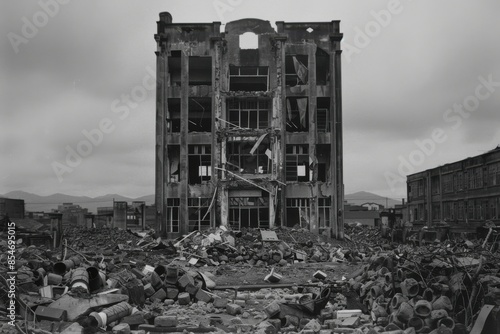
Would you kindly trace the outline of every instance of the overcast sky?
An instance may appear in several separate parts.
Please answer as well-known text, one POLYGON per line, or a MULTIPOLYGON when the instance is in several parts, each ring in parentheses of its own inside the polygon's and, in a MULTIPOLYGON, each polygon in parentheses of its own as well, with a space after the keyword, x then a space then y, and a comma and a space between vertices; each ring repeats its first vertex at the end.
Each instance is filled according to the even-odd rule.
POLYGON ((191 1, 85 0, 41 0, 37 1, 0 1, 0 158, 0 194, 20 190, 46 195, 59 192, 74 195, 97 196, 112 193, 135 197, 154 193, 154 147, 155 119, 154 90, 147 90, 148 95, 128 105, 128 114, 113 114, 113 105, 126 106, 120 99, 138 87, 148 86, 155 70, 155 31, 159 12, 170 11, 174 22, 227 22, 244 18, 258 18, 266 20, 292 22, 340 20, 344 35, 342 73, 343 91, 345 192, 350 193, 363 190, 398 199, 406 196, 405 175, 485 152, 500 144, 500 19, 500 2, 496 0, 473 1, 457 0, 346 1, 208 0, 191 1), (85 148, 85 133, 100 127, 108 132, 94 138, 95 144, 85 148), (66 161, 68 152, 79 148, 89 153, 80 160, 66 161))

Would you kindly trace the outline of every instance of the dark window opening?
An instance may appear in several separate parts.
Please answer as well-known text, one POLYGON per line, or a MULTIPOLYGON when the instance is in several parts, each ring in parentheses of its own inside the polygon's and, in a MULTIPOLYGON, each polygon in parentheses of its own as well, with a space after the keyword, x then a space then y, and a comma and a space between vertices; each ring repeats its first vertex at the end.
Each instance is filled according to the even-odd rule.
POLYGON ((320 48, 317 48, 316 55, 316 84, 319 85, 327 85, 330 79, 330 65, 329 63, 330 59, 329 54, 320 48))
POLYGON ((269 228, 269 196, 264 193, 262 197, 233 197, 229 198, 229 220, 230 226, 234 229, 249 228, 269 228))
POLYGON ((230 66, 230 91, 268 91, 268 67, 248 66, 230 66))
POLYGON ((227 162, 226 162, 228 170, 238 173, 245 174, 267 174, 270 168, 270 158, 269 141, 266 137, 256 148, 257 142, 228 142, 227 145, 227 162))
POLYGON ((307 132, 309 124, 308 111, 308 98, 287 98, 287 103, 286 110, 287 108, 286 129, 287 132, 307 132))
POLYGON ((317 106, 316 121, 317 131, 320 133, 326 133, 330 132, 330 98, 326 97, 319 97, 321 98, 317 98, 317 106))
POLYGON ((168 69, 170 82, 170 86, 181 86, 181 51, 175 50, 173 50, 168 58, 168 69))
POLYGON ((287 86, 307 85, 308 81, 308 55, 291 55, 285 57, 285 81, 287 86))
POLYGON ((188 198, 188 217, 189 233, 196 230, 201 231, 206 230, 210 228, 210 213, 208 209, 210 208, 211 198, 188 198))
POLYGON ((189 145, 188 148, 188 184, 200 184, 204 181, 209 181, 211 177, 211 145, 189 145))
POLYGON ((325 198, 318 198, 318 225, 320 229, 324 228, 328 228, 331 226, 330 223, 330 216, 331 200, 330 196, 325 198))
POLYGON ((169 182, 179 182, 179 173, 180 151, 180 146, 178 145, 168 145, 167 148, 168 173, 169 177, 169 182))
POLYGON ((212 62, 211 57, 207 57, 189 56, 189 86, 202 85, 212 85, 212 62))
POLYGON ((176 133, 180 132, 181 124, 180 126, 181 121, 180 119, 181 115, 180 110, 180 99, 176 98, 168 98, 167 101, 168 108, 167 117, 166 122, 167 120, 167 131, 171 132, 176 133))
POLYGON ((308 229, 310 224, 310 202, 308 198, 286 198, 286 226, 290 227, 299 226, 308 229))
POLYGON ((259 99, 233 99, 228 101, 228 105, 227 109, 228 115, 229 125, 244 128, 261 129, 265 129, 269 127, 270 110, 269 109, 269 100, 259 99))
POLYGON ((309 161, 308 150, 308 145, 286 145, 286 181, 305 182, 310 181, 309 161))
POLYGON ((211 103, 211 98, 189 98, 188 123, 188 132, 211 132, 212 126, 211 103))
POLYGON ((318 164, 318 175, 317 180, 321 182, 326 182, 329 178, 328 172, 330 167, 330 145, 328 144, 320 144, 316 146, 316 152, 318 164))
POLYGON ((167 232, 179 232, 179 213, 180 199, 178 198, 167 198, 166 203, 167 201, 166 216, 167 228, 167 232))

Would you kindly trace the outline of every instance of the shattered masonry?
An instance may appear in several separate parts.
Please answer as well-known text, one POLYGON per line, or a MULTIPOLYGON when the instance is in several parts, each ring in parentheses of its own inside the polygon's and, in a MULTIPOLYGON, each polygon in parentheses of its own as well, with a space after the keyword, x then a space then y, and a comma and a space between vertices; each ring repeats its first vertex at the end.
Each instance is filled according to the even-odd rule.
POLYGON ((172 23, 172 16, 165 11, 158 22, 157 46, 156 183, 157 223, 161 235, 174 237, 196 230, 222 225, 237 229, 248 227, 300 226, 316 233, 324 233, 343 239, 343 175, 341 86, 339 21, 296 23, 277 22, 277 32, 269 22, 257 19, 244 19, 226 23, 224 32, 220 32, 221 23, 172 23), (240 39, 250 33, 257 42, 252 48, 240 47, 240 39))

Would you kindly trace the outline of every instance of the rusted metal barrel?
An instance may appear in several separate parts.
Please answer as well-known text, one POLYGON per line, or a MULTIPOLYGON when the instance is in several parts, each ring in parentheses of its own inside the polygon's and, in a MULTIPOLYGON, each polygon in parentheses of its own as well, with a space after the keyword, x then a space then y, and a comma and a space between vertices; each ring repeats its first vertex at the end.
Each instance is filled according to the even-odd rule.
POLYGON ((80 287, 86 290, 87 292, 89 289, 89 276, 87 271, 86 268, 80 267, 74 270, 72 274, 71 281, 70 285, 71 289, 76 289, 74 288, 80 287))

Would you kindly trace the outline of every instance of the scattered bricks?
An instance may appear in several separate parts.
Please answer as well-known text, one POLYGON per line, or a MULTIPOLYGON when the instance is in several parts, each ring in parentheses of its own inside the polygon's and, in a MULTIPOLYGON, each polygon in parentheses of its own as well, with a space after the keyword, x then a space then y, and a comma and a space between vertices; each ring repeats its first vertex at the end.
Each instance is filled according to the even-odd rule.
POLYGON ((158 299, 158 300, 162 301, 166 299, 167 298, 167 294, 166 293, 163 289, 160 289, 154 293, 150 298, 150 300, 158 299))
POLYGON ((350 318, 345 318, 342 322, 342 327, 352 328, 356 328, 359 327, 360 323, 360 321, 359 317, 348 317, 350 318))
POLYGON ((112 328, 112 333, 115 334, 130 334, 130 328, 129 324, 124 323, 120 323, 112 328))
POLYGON ((199 289, 196 294, 195 297, 197 301, 202 301, 208 303, 212 300, 212 297, 208 293, 201 289, 199 289))
POLYGON ((178 301, 179 305, 188 305, 190 303, 191 299, 190 294, 186 292, 185 292, 178 294, 178 301))
POLYGON ((67 317, 67 311, 62 309, 40 306, 39 305, 36 309, 35 313, 35 317, 37 321, 45 320, 54 321, 66 321, 67 317))
POLYGON ((224 298, 216 297, 213 302, 213 306, 217 308, 225 308, 227 306, 228 302, 229 301, 225 298, 224 298))
POLYGON ((226 312, 231 315, 235 315, 243 313, 242 312, 242 308, 240 305, 234 304, 227 304, 226 308, 226 312))
POLYGON ((270 318, 274 316, 280 312, 280 305, 275 301, 273 301, 273 302, 266 306, 264 309, 265 312, 268 316, 270 318))
POLYGON ((157 316, 154 321, 154 325, 158 327, 175 327, 178 325, 178 321, 176 316, 157 316))
POLYGON ((135 313, 131 315, 124 317, 121 321, 121 323, 124 323, 129 325, 133 327, 138 325, 143 324, 146 322, 143 314, 139 312, 140 313, 135 313))
POLYGON ((192 296, 196 295, 196 294, 199 289, 199 287, 194 285, 194 284, 189 283, 185 288, 185 291, 191 295, 192 296))
POLYGON ((179 290, 175 288, 167 288, 167 298, 170 299, 175 299, 177 298, 179 294, 179 290))
POLYGON ((268 319, 267 321, 273 325, 276 329, 278 331, 282 330, 281 329, 281 319, 268 319))
POLYGON ((150 283, 149 283, 144 286, 144 291, 146 298, 148 298, 154 294, 155 292, 155 290, 150 283))
POLYGON ((322 280, 326 279, 327 276, 326 273, 323 272, 318 270, 314 273, 313 277, 317 279, 322 280))
POLYGON ((194 280, 190 274, 186 273, 179 278, 177 282, 178 286, 182 288, 182 289, 186 289, 187 286, 190 285, 194 286, 195 284, 194 280))
POLYGON ((233 303, 238 305, 242 307, 244 307, 246 305, 246 301, 244 300, 236 299, 238 300, 234 300, 233 303))
POLYGON ((174 304, 175 304, 175 300, 171 299, 167 299, 164 301, 164 305, 166 306, 170 306, 174 304))

